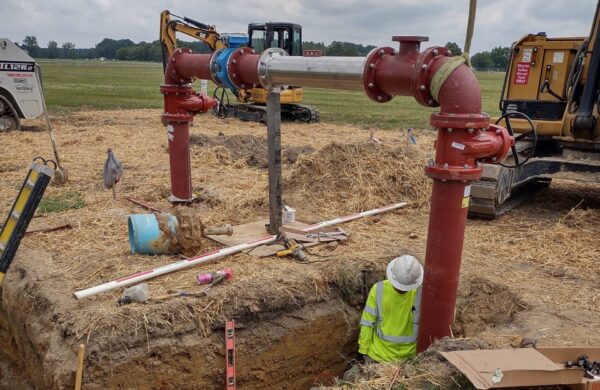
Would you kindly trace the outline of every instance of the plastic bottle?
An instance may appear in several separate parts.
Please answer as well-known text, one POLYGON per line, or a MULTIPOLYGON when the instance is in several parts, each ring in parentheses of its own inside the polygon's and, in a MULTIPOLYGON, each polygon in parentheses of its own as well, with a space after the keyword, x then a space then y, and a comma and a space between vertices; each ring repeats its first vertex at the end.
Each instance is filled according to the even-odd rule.
POLYGON ((216 277, 220 276, 225 277, 226 281, 232 278, 233 274, 232 275, 232 270, 229 268, 224 268, 224 269, 212 272, 197 275, 197 280, 198 284, 203 284, 212 283, 215 279, 216 277))

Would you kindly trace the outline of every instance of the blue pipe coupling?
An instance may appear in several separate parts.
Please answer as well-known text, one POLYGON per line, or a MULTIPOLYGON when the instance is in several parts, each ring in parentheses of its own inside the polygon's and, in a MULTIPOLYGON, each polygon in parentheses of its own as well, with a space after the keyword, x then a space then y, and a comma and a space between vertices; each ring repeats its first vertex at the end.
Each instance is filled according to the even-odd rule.
POLYGON ((155 214, 134 214, 129 216, 128 221, 128 225, 129 241, 132 254, 172 254, 177 252, 176 245, 176 232, 178 225, 177 219, 174 215, 168 214, 161 217, 160 223, 155 214))

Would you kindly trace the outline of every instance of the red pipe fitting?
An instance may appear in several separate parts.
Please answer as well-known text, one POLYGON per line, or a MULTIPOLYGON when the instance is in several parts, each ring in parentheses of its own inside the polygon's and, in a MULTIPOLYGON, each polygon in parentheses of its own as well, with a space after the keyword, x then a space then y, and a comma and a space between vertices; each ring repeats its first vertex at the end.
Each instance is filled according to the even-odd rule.
POLYGON ((210 70, 210 62, 213 54, 192 54, 191 50, 187 48, 182 48, 174 51, 167 62, 167 66, 165 70, 165 84, 190 84, 194 78, 201 79, 212 80, 212 76, 210 70))
MULTIPOLYGON (((482 169, 479 162, 494 162, 505 159, 514 141, 506 129, 496 125, 489 125, 489 127, 483 127, 487 121, 487 115, 481 115, 470 115, 483 122, 477 124, 473 121, 469 123, 469 128, 439 127, 437 139, 435 143, 436 153, 435 163, 426 167, 426 173, 430 178, 443 180, 477 180, 481 177, 482 169)), ((431 124, 437 127, 440 122, 439 118, 444 118, 445 114, 432 114, 431 124)))
POLYGON ((363 75, 364 89, 371 99, 378 102, 387 102, 397 95, 412 96, 422 105, 432 107, 440 105, 440 112, 432 115, 430 123, 438 129, 435 161, 426 167, 426 174, 434 180, 432 194, 419 328, 417 346, 419 352, 424 351, 432 341, 450 335, 453 322, 471 183, 481 177, 482 169, 479 162, 494 162, 505 158, 514 140, 503 127, 489 124, 489 117, 481 112, 481 97, 479 83, 470 68, 463 64, 455 68, 445 80, 441 80, 437 99, 431 94, 434 77, 448 62, 450 54, 446 48, 434 47, 419 52, 420 42, 427 41, 426 37, 394 37, 400 44, 398 52, 389 47, 375 49, 368 55, 363 75))
MULTIPOLYGON (((482 169, 479 162, 495 162, 505 158, 514 141, 506 129, 496 125, 488 125, 489 117, 484 114, 469 114, 435 113, 431 115, 431 124, 438 128, 435 161, 425 168, 426 174, 434 180, 432 191, 431 205, 426 252, 424 281, 422 289, 421 312, 417 344, 417 352, 423 352, 434 340, 452 335, 451 328, 454 321, 455 309, 471 183, 481 177, 482 169)), ((449 103, 445 100, 448 95, 440 93, 442 109, 455 109, 474 103, 468 100, 458 105, 449 103)), ((453 72, 444 84, 443 89, 453 85, 464 75, 460 72, 453 72)))
POLYGON ((231 54, 227 70, 230 81, 238 88, 242 90, 249 90, 260 85, 258 74, 258 64, 260 55, 256 54, 255 50, 245 47, 240 47, 231 54))
MULTIPOLYGON (((428 72, 421 72, 424 68, 419 68, 419 71, 415 71, 415 65, 421 58, 430 57, 419 52, 421 42, 428 41, 429 37, 413 36, 394 36, 392 40, 400 43, 398 53, 391 47, 378 48, 371 51, 367 57, 363 74, 364 89, 367 95, 373 100, 379 102, 387 102, 397 95, 408 96, 414 96, 419 89, 414 85, 418 77, 421 73, 427 75, 428 72)), ((429 88, 422 88, 423 93, 429 88)), ((425 87, 425 80, 422 85, 425 87)), ((421 104, 421 100, 417 99, 421 104)))
POLYGON ((205 112, 216 105, 217 101, 203 93, 195 93, 189 84, 183 85, 162 85, 160 89, 164 96, 164 112, 161 116, 162 123, 167 126, 171 182, 171 189, 172 193, 168 200, 175 203, 188 202, 193 200, 191 180, 191 164, 189 146, 189 125, 193 121, 193 117, 196 113, 205 112))

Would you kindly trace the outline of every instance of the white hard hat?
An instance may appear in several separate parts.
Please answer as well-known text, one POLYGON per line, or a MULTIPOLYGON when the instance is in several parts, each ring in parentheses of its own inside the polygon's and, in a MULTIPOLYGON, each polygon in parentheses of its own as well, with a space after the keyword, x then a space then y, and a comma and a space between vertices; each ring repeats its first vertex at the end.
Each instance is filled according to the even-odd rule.
POLYGON ((387 278, 396 289, 403 291, 410 291, 418 288, 422 284, 424 271, 422 266, 414 256, 408 255, 403 255, 393 259, 388 265, 386 274, 387 278))

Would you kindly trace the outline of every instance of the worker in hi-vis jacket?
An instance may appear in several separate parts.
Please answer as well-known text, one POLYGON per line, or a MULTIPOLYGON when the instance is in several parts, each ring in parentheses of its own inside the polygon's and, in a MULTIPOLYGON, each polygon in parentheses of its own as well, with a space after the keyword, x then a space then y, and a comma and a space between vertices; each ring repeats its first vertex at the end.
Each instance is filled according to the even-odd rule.
POLYGON ((387 268, 387 280, 376 283, 371 289, 360 321, 359 352, 359 360, 382 362, 391 362, 398 361, 416 354, 416 346, 421 296, 421 285, 423 281, 423 268, 414 256, 404 255, 391 260, 387 268))

